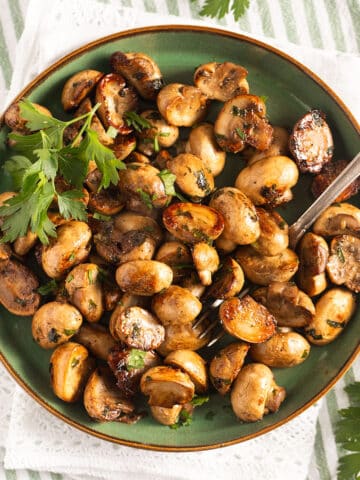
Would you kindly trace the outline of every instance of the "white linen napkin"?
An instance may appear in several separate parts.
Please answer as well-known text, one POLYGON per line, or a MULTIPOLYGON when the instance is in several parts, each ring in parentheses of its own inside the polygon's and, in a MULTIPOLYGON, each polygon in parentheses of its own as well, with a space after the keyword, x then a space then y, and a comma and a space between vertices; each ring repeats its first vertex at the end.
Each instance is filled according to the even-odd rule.
MULTIPOLYGON (((43 409, 17 386, 14 392, 7 438, 4 434, 13 390, 11 382, 1 382, 0 395, 0 404, 5 407, 1 417, 4 421, 0 429, 0 445, 5 446, 5 467, 11 469, 25 468, 42 471, 50 471, 79 475, 84 479, 86 475, 107 479, 117 478, 148 479, 166 479, 183 480, 191 478, 204 479, 236 479, 245 477, 249 480, 261 479, 265 472, 268 479, 280 480, 284 479, 302 480, 306 478, 314 440, 316 422, 321 402, 310 408, 292 421, 274 431, 245 443, 212 451, 181 454, 144 451, 112 444, 95 438, 66 425, 43 409)), ((137 26, 186 23, 186 19, 176 17, 153 15, 134 9, 103 4, 99 10, 99 4, 92 1, 70 0, 59 0, 52 2, 41 0, 30 0, 24 32, 20 40, 13 79, 7 103, 37 74, 54 61, 73 49, 89 41, 105 35, 137 26)), ((301 61, 318 74, 340 95, 356 116, 360 119, 360 102, 354 103, 354 79, 360 78, 360 59, 351 55, 301 48, 285 43, 273 42, 273 44, 301 61)), ((191 20, 191 24, 204 24, 204 22, 191 20)), ((7 378, 5 371, 1 377, 7 378)))

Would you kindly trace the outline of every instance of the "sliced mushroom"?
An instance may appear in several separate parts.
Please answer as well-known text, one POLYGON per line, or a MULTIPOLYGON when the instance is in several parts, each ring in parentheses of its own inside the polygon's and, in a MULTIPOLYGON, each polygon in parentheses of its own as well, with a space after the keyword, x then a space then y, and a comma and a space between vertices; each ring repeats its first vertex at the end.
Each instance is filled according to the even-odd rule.
POLYGON ((170 426, 176 424, 178 420, 183 407, 182 405, 176 405, 176 404, 171 407, 150 406, 150 410, 152 415, 155 420, 164 425, 170 426))
POLYGON ((32 320, 32 335, 35 341, 44 349, 51 349, 61 344, 66 342, 77 333, 82 323, 82 315, 75 307, 66 303, 61 303, 57 301, 53 301, 42 305, 35 313, 32 320))
POLYGON ((80 329, 73 338, 74 341, 83 345, 97 358, 101 359, 106 361, 108 357, 110 351, 116 344, 116 342, 109 332, 109 331, 104 325, 83 323, 80 329))
POLYGON ((195 392, 198 394, 204 394, 208 389, 208 377, 205 360, 197 353, 191 350, 177 350, 168 354, 164 360, 164 364, 178 368, 188 374, 195 387, 195 392))
POLYGON ((332 288, 324 293, 317 302, 315 306, 316 310, 314 318, 306 328, 305 333, 309 342, 316 345, 325 345, 333 341, 340 335, 355 311, 356 307, 356 302, 355 297, 350 291, 339 288, 332 288))
POLYGON ((79 106, 82 101, 87 97, 96 86, 103 75, 104 74, 100 72, 95 70, 87 69, 76 73, 67 80, 63 88, 62 93, 61 100, 63 107, 66 111, 70 110, 79 106))
POLYGON ((114 142, 111 146, 112 151, 113 151, 116 158, 121 161, 127 161, 129 155, 133 153, 136 147, 136 138, 134 134, 129 134, 123 135, 119 134, 115 137, 114 142))
POLYGON ((248 73, 246 69, 240 65, 229 62, 220 63, 216 62, 212 62, 206 64, 200 65, 196 70, 194 74, 194 84, 209 98, 225 102, 237 95, 249 93, 249 86, 246 77, 248 73))
POLYGON ((294 328, 303 327, 309 324, 315 315, 315 308, 311 299, 292 282, 273 282, 267 287, 259 288, 252 293, 255 299, 261 303, 273 314, 277 321, 277 325, 294 328))
POLYGON ((252 247, 260 254, 267 256, 272 256, 277 255, 287 248, 289 243, 288 225, 284 219, 275 211, 268 211, 257 206, 256 211, 259 220, 260 228, 260 235, 254 243, 252 243, 252 247))
MULTIPOLYGON (((29 128, 26 126, 27 122, 21 115, 20 109, 19 102, 10 105, 6 111, 4 115, 4 121, 7 126, 12 130, 19 134, 29 134, 30 132, 29 128)), ((51 112, 45 107, 36 103, 32 102, 32 106, 38 111, 42 114, 51 117, 51 112)))
POLYGON ((164 407, 171 407, 176 404, 182 405, 188 402, 193 398, 195 389, 194 385, 189 376, 185 373, 173 368, 166 366, 158 366, 150 369, 141 377, 140 387, 143 394, 149 396, 148 403, 152 405, 164 407))
POLYGON ((207 96, 202 93, 201 90, 196 87, 179 83, 171 83, 161 89, 157 97, 157 107, 161 114, 170 125, 189 127, 202 120, 207 112, 208 100, 207 96))
POLYGON ((319 110, 311 110, 299 119, 294 126, 289 141, 289 149, 301 172, 319 173, 323 166, 331 160, 334 150, 334 146, 331 131, 325 119, 325 114, 319 110))
POLYGON ((162 230, 159 225, 155 220, 150 217, 141 215, 131 212, 122 212, 114 218, 114 224, 117 230, 121 233, 126 233, 130 231, 138 231, 145 232, 154 238, 158 246, 163 240, 163 234, 162 230))
POLYGON ((337 285, 344 285, 351 290, 357 293, 360 293, 360 239, 350 235, 341 235, 332 239, 330 255, 327 264, 326 269, 331 281, 337 285))
POLYGON ((138 103, 138 98, 136 93, 132 87, 128 87, 124 79, 121 75, 115 73, 111 73, 103 76, 97 85, 95 98, 97 103, 100 103, 98 113, 103 123, 106 128, 112 127, 118 130, 121 134, 125 135, 131 133, 132 129, 127 125, 124 119, 124 114, 129 111, 136 110, 138 103))
POLYGON ((209 206, 221 213, 224 219, 224 229, 222 233, 222 237, 238 244, 243 245, 250 244, 256 241, 260 234, 260 226, 258 217, 256 212, 255 207, 251 201, 243 192, 236 188, 232 187, 224 187, 219 189, 212 195, 209 206))
POLYGON ((163 118, 157 110, 146 110, 139 115, 151 126, 148 128, 144 128, 138 134, 139 141, 137 145, 138 150, 146 155, 150 156, 158 152, 162 148, 169 148, 175 143, 179 135, 179 131, 178 127, 171 125, 163 118))
POLYGON ((224 219, 220 212, 208 206, 189 203, 178 203, 168 206, 163 212, 163 220, 165 228, 176 238, 187 243, 196 243, 199 241, 204 241, 208 242, 216 239, 222 232, 224 228, 224 219))
POLYGON ((244 284, 244 274, 242 269, 238 263, 231 257, 227 257, 223 262, 222 267, 217 272, 211 286, 206 290, 205 298, 224 299, 236 296, 241 290, 244 284))
POLYGON ((185 148, 186 153, 190 153, 200 158, 203 164, 210 172, 214 177, 220 174, 225 166, 226 154, 222 149, 220 149, 216 141, 213 124, 208 123, 204 123, 192 128, 185 148))
POLYGON ((215 388, 221 395, 225 395, 230 389, 233 382, 237 376, 244 363, 248 351, 250 347, 246 342, 234 342, 221 349, 212 359, 209 366, 209 374, 211 382, 215 388))
POLYGON ((277 255, 271 257, 258 254, 251 246, 243 246, 238 248, 235 254, 235 259, 237 260, 244 271, 246 277, 252 282, 259 285, 268 285, 272 282, 287 282, 294 276, 297 271, 299 263, 297 255, 291 249, 286 249, 277 255))
POLYGON ((224 105, 219 113, 215 122, 214 128, 216 139, 221 148, 227 151, 235 153, 242 151, 246 144, 250 145, 260 150, 265 150, 269 147, 272 140, 273 130, 271 126, 266 119, 266 107, 264 102, 259 96, 243 94, 245 95, 239 95, 227 101, 224 105))
POLYGON ((170 286, 173 279, 172 269, 164 263, 151 260, 136 260, 134 261, 130 261, 119 266, 116 272, 116 281, 121 289, 126 293, 131 293, 136 295, 151 296, 170 286))
POLYGON ((166 326, 169 324, 184 324, 192 322, 200 313, 202 306, 201 302, 194 295, 184 288, 174 285, 170 286, 153 297, 152 304, 152 308, 155 314, 162 324, 166 326))
POLYGON ((126 53, 118 51, 118 52, 113 53, 110 59, 111 66, 114 71, 123 75, 135 88, 144 99, 149 100, 155 100, 157 95, 164 84, 160 70, 154 60, 144 53, 126 53))
POLYGON ((209 341, 211 337, 209 333, 202 338, 199 337, 206 327, 206 323, 194 328, 192 323, 178 324, 170 323, 165 328, 165 339, 164 341, 157 350, 161 355, 165 356, 171 352, 171 351, 183 349, 192 350, 196 351, 205 346, 209 341))
POLYGON ((247 164, 250 165, 263 158, 278 156, 288 156, 288 147, 289 135, 288 131, 284 128, 277 126, 273 126, 273 135, 272 140, 269 146, 266 150, 260 151, 252 151, 250 155, 246 157, 247 164))
POLYGON ((91 375, 86 385, 84 392, 84 406, 89 416, 95 420, 102 422, 107 422, 112 421, 129 424, 136 423, 143 415, 134 413, 135 408, 132 402, 124 396, 122 392, 116 387, 114 378, 109 369, 104 366, 99 366, 91 375))
POLYGON ((0 261, 0 302, 7 310, 16 315, 23 316, 33 315, 39 307, 41 297, 37 291, 39 284, 38 279, 28 267, 15 260, 8 259, 0 261))
POLYGON ((314 233, 326 237, 345 234, 359 236, 360 234, 360 209, 352 204, 346 203, 335 203, 326 209, 317 219, 313 226, 314 233))
POLYGON ((171 267, 173 272, 173 282, 176 283, 180 281, 187 276, 193 267, 193 262, 191 254, 189 249, 184 243, 176 241, 169 241, 162 244, 156 253, 155 260, 165 263, 171 267))
POLYGON ((292 195, 291 188, 298 182, 299 173, 296 164, 289 158, 284 156, 262 158, 253 164, 242 169, 236 179, 235 186, 251 199, 250 200, 257 206, 266 205, 270 207, 275 207, 292 199, 292 195))
POLYGON ((277 385, 272 372, 267 366, 260 363, 252 363, 242 368, 235 381, 231 394, 231 402, 234 413, 240 419, 246 422, 254 422, 262 419, 264 415, 278 410, 286 395, 285 389, 277 385))
POLYGON ((216 249, 212 246, 205 242, 197 242, 192 248, 192 256, 196 270, 200 279, 202 284, 207 286, 212 284, 212 274, 218 270, 220 264, 220 260, 216 249))
POLYGON ((226 299, 221 305, 219 309, 219 318, 225 330, 234 337, 247 342, 254 343, 264 342, 274 334, 276 325, 276 321, 274 317, 264 306, 257 302, 250 295, 246 295, 240 299, 236 297, 226 299))

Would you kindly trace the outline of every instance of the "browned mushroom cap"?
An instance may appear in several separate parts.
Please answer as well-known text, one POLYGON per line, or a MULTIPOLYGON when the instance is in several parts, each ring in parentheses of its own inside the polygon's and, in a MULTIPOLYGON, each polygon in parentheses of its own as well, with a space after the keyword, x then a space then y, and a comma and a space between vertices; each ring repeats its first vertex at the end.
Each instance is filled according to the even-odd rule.
POLYGON ((247 295, 240 299, 236 297, 226 299, 221 305, 219 309, 219 317, 224 328, 229 334, 244 341, 252 343, 257 343, 265 341, 275 333, 276 321, 274 317, 264 306, 257 302, 251 296, 247 295))
POLYGON ((153 59, 143 53, 124 53, 120 51, 113 53, 110 59, 111 66, 114 72, 122 74, 127 79, 129 83, 133 85, 141 96, 145 99, 150 100, 155 100, 158 93, 163 85, 162 75, 158 66, 153 59))
POLYGON ((172 351, 182 349, 194 350, 195 351, 205 346, 210 341, 210 334, 205 335, 202 339, 200 335, 207 326, 202 324, 194 329, 192 323, 180 324, 176 324, 170 323, 165 328, 165 339, 164 341, 157 350, 161 355, 165 356, 172 351))
POLYGON ((157 317, 165 326, 169 324, 182 324, 192 322, 200 313, 202 306, 201 302, 191 293, 187 289, 174 285, 170 286, 153 297, 152 304, 152 309, 157 317))
POLYGON ((137 135, 139 140, 137 144, 137 149, 144 154, 150 156, 158 152, 162 148, 168 148, 174 144, 178 138, 179 134, 179 130, 178 127, 169 124, 160 114, 157 110, 145 110, 139 115, 149 124, 149 128, 142 129, 137 135))
POLYGON ((159 225, 153 218, 146 216, 141 215, 131 212, 123 212, 115 217, 114 222, 115 228, 121 233, 126 233, 130 231, 139 231, 144 232, 148 234, 153 237, 157 245, 161 243, 163 239, 163 232, 159 225))
POLYGON ((212 359, 209 366, 209 373, 212 384, 221 395, 225 395, 230 389, 233 382, 237 376, 244 363, 246 355, 250 347, 246 342, 236 342, 228 345, 219 351, 212 359))
MULTIPOLYGON (((311 191, 316 198, 329 186, 347 165, 349 163, 345 160, 341 159, 336 161, 333 160, 324 165, 320 173, 314 177, 311 187, 311 191)), ((360 175, 356 180, 349 185, 335 200, 335 202, 343 202, 353 196, 357 194, 360 188, 360 175)))
POLYGON ((201 282, 204 285, 211 285, 212 281, 212 274, 218 270, 220 264, 220 260, 216 249, 212 246, 205 242, 197 242, 192 248, 192 256, 194 263, 196 269, 201 282))
POLYGON ((231 257, 227 257, 223 262, 222 266, 216 273, 212 285, 206 290, 205 298, 224 299, 236 296, 241 290, 244 284, 244 274, 242 269, 238 263, 231 257))
POLYGON ((189 249, 184 243, 176 241, 169 241, 162 244, 156 253, 155 260, 165 263, 171 267, 173 272, 173 282, 176 283, 180 281, 185 277, 189 276, 189 272, 193 267, 193 262, 191 254, 189 249))
POLYGON ((90 417, 98 421, 103 422, 114 421, 128 424, 132 424, 138 421, 143 416, 134 412, 135 408, 132 402, 124 396, 123 392, 115 385, 115 380, 108 367, 104 366, 99 366, 91 375, 86 385, 84 393, 84 405, 86 410, 90 417))
POLYGON ((182 349, 174 351, 168 354, 164 360, 164 364, 179 368, 188 374, 195 386, 195 392, 199 394, 204 394, 208 389, 208 377, 205 360, 197 353, 191 350, 182 349))
POLYGON ((246 277, 252 282, 259 285, 268 285, 272 282, 278 281, 283 282, 289 281, 295 274, 298 268, 299 261, 297 256, 291 249, 286 249, 277 255, 271 257, 258 254, 251 246, 243 246, 238 248, 235 254, 235 257, 243 269, 246 277))
POLYGON ((83 345, 97 358, 99 358, 103 360, 107 360, 110 350, 116 345, 116 341, 110 334, 108 329, 104 325, 83 323, 80 329, 73 338, 74 341, 83 345))
POLYGON ((182 405, 192 400, 195 391, 195 387, 188 374, 167 366, 158 366, 150 369, 144 373, 141 379, 140 387, 143 394, 149 396, 148 404, 163 407, 171 407, 176 404, 182 405))
POLYGON ((183 407, 182 405, 174 405, 171 407, 160 407, 153 405, 155 406, 150 406, 150 410, 152 415, 155 420, 164 425, 170 426, 176 424, 178 420, 183 407))
POLYGON ((312 110, 300 118, 295 125, 289 139, 289 149, 297 164, 301 172, 319 173, 325 164, 331 160, 333 154, 334 148, 332 135, 329 127, 325 119, 325 114, 319 110, 312 110))
POLYGON ((163 212, 163 220, 165 228, 175 237, 187 243, 196 243, 199 241, 204 241, 209 242, 217 238, 222 232, 224 228, 224 222, 223 217, 220 212, 210 207, 189 203, 176 203, 166 208, 163 212))
POLYGON ((109 329, 110 333, 115 340, 120 340, 117 334, 116 326, 121 320, 120 318, 126 308, 134 306, 142 307, 148 309, 150 306, 150 302, 148 297, 144 297, 142 296, 129 294, 125 293, 126 294, 122 294, 121 298, 118 302, 114 310, 111 315, 109 323, 109 329))
POLYGON ((289 243, 288 229, 288 225, 284 219, 275 211, 268 211, 257 206, 256 211, 259 220, 260 228, 260 235, 252 245, 255 250, 262 255, 271 256, 277 255, 287 248, 289 243))
MULTIPOLYGON (((4 115, 4 121, 7 126, 11 129, 15 131, 20 134, 27 134, 31 132, 26 125, 27 121, 21 115, 19 104, 19 102, 15 103, 10 105, 6 111, 4 115)), ((51 112, 45 107, 36 103, 32 102, 32 106, 41 113, 48 116, 52 116, 51 112)))
MULTIPOLYGON (((273 126, 273 135, 271 143, 266 150, 260 151, 252 149, 246 157, 247 164, 250 165, 263 158, 277 156, 288 156, 288 147, 289 135, 288 131, 284 128, 277 126, 273 126)), ((245 150, 243 153, 245 154, 245 150)))
POLYGON ((238 244, 233 241, 228 239, 222 234, 215 240, 215 244, 218 251, 220 255, 224 255, 231 254, 238 246, 238 244))
POLYGON ((101 104, 97 112, 106 128, 111 126, 118 130, 122 134, 128 134, 132 132, 132 130, 126 123, 123 117, 125 113, 136 109, 138 104, 138 97, 132 87, 128 87, 123 77, 118 74, 113 73, 103 76, 97 85, 96 92, 96 102, 101 104))
POLYGON ((22 256, 27 254, 35 245, 38 239, 38 235, 29 229, 25 235, 16 239, 13 245, 14 252, 18 255, 22 256))
POLYGON ((250 145, 259 150, 266 150, 269 146, 272 139, 273 129, 266 119, 266 107, 264 102, 261 98, 254 95, 239 95, 227 101, 224 105, 219 113, 214 126, 215 135, 218 143, 225 151, 236 153, 244 149, 246 144, 250 145))
POLYGON ((194 73, 194 83, 202 92, 210 98, 224 102, 238 95, 249 93, 249 86, 246 79, 248 73, 246 69, 239 65, 229 62, 220 63, 216 62, 212 62, 199 66, 194 73))
POLYGON ((169 124, 177 126, 190 126, 202 120, 205 115, 206 115, 208 103, 208 98, 196 87, 179 83, 173 83, 167 85, 161 89, 157 97, 157 107, 161 114, 169 124))
POLYGON ((39 286, 38 279, 28 267, 15 260, 8 259, 0 261, 0 303, 8 310, 16 315, 23 316, 33 315, 36 311, 39 305, 41 296, 36 291, 39 286))
POLYGON ((251 363, 242 368, 235 381, 231 394, 231 402, 235 415, 242 420, 246 422, 254 422, 262 419, 267 413, 277 411, 286 395, 285 389, 276 384, 272 371, 266 366, 260 363, 251 363))
POLYGON ((296 328, 307 326, 314 316, 315 312, 315 308, 313 303, 309 297, 303 292, 299 290, 295 283, 289 282, 273 282, 267 287, 255 290, 252 294, 256 300, 263 304, 275 317, 278 325, 296 328))
POLYGON ((126 293, 131 293, 136 295, 151 296, 170 286, 172 282, 173 277, 171 268, 164 263, 151 260, 132 260, 119 266, 116 272, 116 281, 121 289, 126 293))
POLYGON ((133 153, 136 147, 136 138, 134 134, 122 135, 120 134, 115 137, 114 142, 111 146, 112 151, 118 160, 123 161, 127 160, 130 154, 133 153))
POLYGON ((123 392, 126 397, 131 397, 138 393, 141 377, 148 369, 161 364, 160 356, 155 352, 151 350, 147 351, 132 348, 122 344, 117 344, 111 351, 108 356, 107 361, 109 366, 116 378, 117 387, 123 392))
POLYGON ((335 203, 326 209, 317 219, 313 226, 314 233, 326 237, 345 234, 359 236, 360 234, 360 209, 353 205, 348 203, 335 203))
POLYGON ((78 107, 84 98, 88 96, 97 84, 103 75, 104 74, 100 72, 95 70, 87 69, 76 73, 67 80, 63 88, 62 92, 61 101, 64 109, 67 111, 72 109, 78 107))
POLYGON ((337 285, 344 285, 351 290, 357 293, 360 292, 360 239, 356 237, 348 235, 341 235, 332 239, 331 244, 331 250, 326 269, 331 281, 337 285))

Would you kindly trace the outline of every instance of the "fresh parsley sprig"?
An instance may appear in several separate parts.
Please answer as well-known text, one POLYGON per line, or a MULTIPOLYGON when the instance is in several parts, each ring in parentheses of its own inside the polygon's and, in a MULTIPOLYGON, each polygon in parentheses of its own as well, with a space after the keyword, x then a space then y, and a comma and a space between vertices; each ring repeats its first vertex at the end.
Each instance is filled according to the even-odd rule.
MULTIPOLYGON (((233 15, 235 20, 238 21, 248 8, 250 4, 250 0, 206 0, 202 8, 199 12, 201 16, 209 16, 213 18, 221 19, 227 14, 231 11, 233 15)), ((193 3, 198 0, 191 0, 193 3)))

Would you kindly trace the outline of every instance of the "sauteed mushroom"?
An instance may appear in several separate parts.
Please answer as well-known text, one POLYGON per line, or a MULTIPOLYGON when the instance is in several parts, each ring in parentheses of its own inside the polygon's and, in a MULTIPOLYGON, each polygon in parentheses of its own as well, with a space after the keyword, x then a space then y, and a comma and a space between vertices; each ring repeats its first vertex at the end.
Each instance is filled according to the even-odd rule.
POLYGON ((223 262, 222 266, 216 273, 211 286, 207 289, 205 298, 224 299, 236 296, 241 290, 244 284, 244 274, 242 269, 238 263, 231 257, 227 257, 223 262))
POLYGON ((353 205, 348 203, 336 203, 327 208, 317 219, 313 226, 314 233, 326 237, 345 234, 358 236, 360 233, 360 209, 353 205))
POLYGON ((64 110, 68 111, 79 106, 82 101, 87 97, 96 86, 103 75, 104 74, 96 70, 87 69, 76 73, 68 79, 63 88, 62 93, 61 100, 64 110))
POLYGON ((178 127, 171 125, 165 121, 157 110, 146 110, 139 115, 149 123, 150 127, 142 130, 138 135, 139 141, 137 147, 138 150, 146 155, 150 156, 157 152, 162 148, 169 148, 175 143, 179 135, 179 131, 178 127))
MULTIPOLYGON (((320 173, 314 177, 311 187, 311 190, 314 196, 317 197, 328 187, 348 164, 346 160, 340 159, 342 160, 333 161, 335 160, 330 161, 324 165, 320 173)), ((356 180, 347 187, 335 200, 335 202, 344 202, 353 196, 357 194, 360 188, 360 175, 356 180)))
POLYGON ((170 286, 173 279, 172 269, 164 263, 152 260, 133 260, 125 263, 119 266, 116 272, 116 281, 123 292, 132 293, 136 295, 151 296, 170 286))
POLYGON ((259 220, 260 230, 260 235, 252 245, 253 248, 260 254, 267 256, 272 256, 277 255, 286 249, 289 243, 288 226, 285 220, 275 211, 268 211, 257 206, 256 211, 259 220))
POLYGON ((165 365, 169 365, 180 369, 188 374, 195 387, 195 392, 199 394, 204 394, 208 389, 208 377, 205 360, 197 353, 191 350, 177 350, 168 354, 164 360, 165 365))
POLYGON ((202 306, 201 302, 191 293, 186 289, 176 285, 172 285, 154 296, 152 302, 152 308, 155 314, 162 324, 166 326, 169 324, 185 324, 193 321, 200 313, 202 306))
POLYGON ((211 285, 212 281, 212 274, 218 270, 220 264, 220 260, 217 252, 214 247, 205 242, 197 242, 192 248, 192 255, 194 263, 196 269, 201 282, 204 285, 211 285))
POLYGON ((108 357, 110 350, 116 345, 116 341, 110 334, 108 330, 104 325, 98 324, 89 324, 85 322, 81 326, 79 330, 73 338, 74 341, 83 345, 97 358, 101 359, 106 361, 108 357))
POLYGON ((263 158, 278 156, 288 156, 288 147, 289 135, 288 131, 284 128, 277 126, 273 126, 273 135, 272 140, 269 146, 266 150, 253 152, 246 158, 248 166, 263 158))
POLYGON ((244 363, 248 351, 250 347, 246 342, 234 342, 221 349, 212 359, 209 366, 209 373, 212 384, 221 395, 225 395, 230 389, 233 382, 237 376, 244 363))
POLYGON ((331 244, 331 249, 329 258, 326 267, 327 272, 332 282, 337 285, 344 285, 351 290, 357 293, 360 292, 360 239, 350 235, 341 235, 332 239, 331 244))

